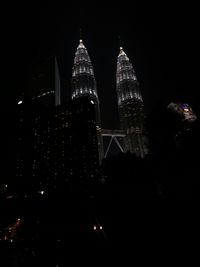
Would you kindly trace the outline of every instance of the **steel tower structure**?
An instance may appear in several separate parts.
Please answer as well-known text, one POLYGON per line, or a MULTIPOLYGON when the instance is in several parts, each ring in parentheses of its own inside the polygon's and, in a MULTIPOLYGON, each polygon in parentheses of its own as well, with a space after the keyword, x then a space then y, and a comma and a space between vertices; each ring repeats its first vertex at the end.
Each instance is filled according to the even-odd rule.
POLYGON ((72 99, 83 97, 89 97, 91 100, 91 104, 92 102, 95 106, 96 124, 98 143, 99 159, 100 163, 103 158, 104 154, 103 149, 103 141, 101 131, 101 125, 100 112, 99 101, 97 91, 96 82, 93 69, 89 55, 85 46, 82 40, 80 40, 75 54, 74 63, 72 71, 72 96, 71 94, 72 99))
POLYGON ((140 90, 139 85, 135 72, 131 63, 125 52, 121 46, 117 61, 116 80, 116 84, 118 103, 118 107, 120 119, 120 123, 121 127, 125 134, 124 141, 124 152, 129 151, 137 156, 144 157, 145 153, 145 150, 143 136, 143 123, 144 117, 143 106, 143 102, 140 90))

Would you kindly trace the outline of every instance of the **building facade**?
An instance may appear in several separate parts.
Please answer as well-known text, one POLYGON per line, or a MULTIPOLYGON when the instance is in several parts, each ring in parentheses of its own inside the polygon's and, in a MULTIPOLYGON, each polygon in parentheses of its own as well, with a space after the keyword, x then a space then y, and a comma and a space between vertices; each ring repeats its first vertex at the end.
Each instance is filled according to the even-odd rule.
POLYGON ((49 126, 50 116, 48 108, 40 103, 35 101, 26 99, 21 102, 17 105, 16 112, 16 125, 15 129, 16 133, 16 180, 12 182, 14 182, 16 191, 21 195, 27 194, 31 194, 42 190, 48 184, 49 176, 49 145, 50 139, 49 126))
POLYGON ((98 146, 96 126, 95 106, 90 97, 84 97, 71 100, 66 104, 55 106, 51 108, 41 104, 41 101, 32 100, 20 102, 17 106, 16 119, 16 178, 14 187, 17 188, 17 193, 22 195, 29 194, 39 194, 43 192, 61 191, 73 184, 85 186, 86 185, 95 183, 99 178, 99 163, 98 146))

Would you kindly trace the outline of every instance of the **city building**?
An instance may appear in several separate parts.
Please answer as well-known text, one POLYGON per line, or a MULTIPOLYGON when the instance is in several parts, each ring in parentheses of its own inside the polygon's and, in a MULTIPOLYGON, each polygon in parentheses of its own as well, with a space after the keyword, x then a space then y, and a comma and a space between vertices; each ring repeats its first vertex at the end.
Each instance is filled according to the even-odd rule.
POLYGON ((17 193, 24 195, 24 194, 36 192, 42 190, 42 188, 46 186, 49 176, 48 146, 49 141, 50 137, 48 130, 49 120, 49 109, 45 106, 38 102, 32 100, 24 99, 19 101, 16 110, 16 125, 15 129, 16 133, 16 179, 14 183, 17 193))
POLYGON ((96 107, 94 103, 88 95, 84 97, 78 98, 73 99, 71 103, 72 125, 72 160, 73 180, 78 180, 83 184, 92 184, 96 182, 100 178, 99 159, 99 150, 98 137, 96 127, 96 107))
POLYGON ((39 193, 51 190, 61 190, 70 184, 87 184, 100 178, 100 165, 103 158, 113 154, 111 150, 125 153, 129 151, 139 157, 144 157, 147 152, 144 140, 144 121, 143 102, 137 78, 131 63, 125 52, 120 47, 120 52, 118 56, 116 77, 118 105, 121 127, 121 129, 101 129, 100 109, 95 77, 90 58, 86 48, 80 39, 75 56, 72 72, 71 91, 71 100, 62 104, 61 99, 60 77, 57 59, 52 57, 42 62, 38 68, 36 66, 30 88, 32 91, 28 99, 20 99, 17 106, 16 125, 17 162, 16 179, 19 189, 23 189, 27 192, 32 190, 39 193), (104 154, 103 142, 103 138, 110 138, 110 140, 104 154))
POLYGON ((34 100, 36 100, 42 104, 49 107, 53 107, 55 105, 60 105, 61 103, 61 95, 60 74, 59 69, 58 62, 56 57, 51 56, 46 58, 45 58, 38 60, 37 60, 31 65, 30 72, 30 77, 27 84, 28 90, 27 94, 34 100))
POLYGON ((182 121, 190 122, 194 122, 197 118, 197 117, 190 105, 186 103, 177 103, 171 102, 168 106, 168 108, 177 113, 178 114, 182 115, 182 121))
POLYGON ((81 98, 71 100, 66 104, 55 106, 51 108, 41 104, 40 98, 38 101, 32 99, 19 101, 17 106, 16 119, 16 173, 15 188, 17 188, 17 192, 23 195, 29 194, 43 194, 46 192, 58 191, 63 190, 71 184, 78 184, 83 185, 92 184, 99 179, 99 165, 98 146, 96 128, 95 106, 90 97, 85 96, 81 98))
POLYGON ((66 187, 74 184, 82 186, 92 183, 94 181, 99 179, 99 171, 98 148, 96 131, 95 110, 94 104, 89 97, 86 96, 81 98, 71 100, 66 104, 55 106, 53 110, 49 125, 50 129, 51 142, 49 144, 50 165, 51 175, 50 181, 51 183, 51 188, 62 190, 66 187))
POLYGON ((103 141, 101 131, 101 126, 100 111, 99 100, 97 92, 96 82, 93 69, 89 55, 85 46, 82 40, 80 40, 80 41, 75 54, 74 63, 72 73, 72 96, 71 94, 72 99, 76 99, 80 98, 85 97, 85 96, 90 97, 92 103, 94 103, 96 116, 96 127, 98 139, 98 141, 99 161, 101 162, 102 159, 104 155, 103 148, 103 141))
POLYGON ((144 143, 144 134, 143 136, 144 128, 144 119, 143 102, 139 86, 139 83, 132 65, 128 57, 124 51, 122 47, 120 47, 120 51, 118 57, 117 63, 116 80, 117 93, 118 103, 118 107, 121 127, 125 134, 124 141, 124 151, 126 152, 128 151, 140 157, 144 157, 146 153, 146 149, 144 143))

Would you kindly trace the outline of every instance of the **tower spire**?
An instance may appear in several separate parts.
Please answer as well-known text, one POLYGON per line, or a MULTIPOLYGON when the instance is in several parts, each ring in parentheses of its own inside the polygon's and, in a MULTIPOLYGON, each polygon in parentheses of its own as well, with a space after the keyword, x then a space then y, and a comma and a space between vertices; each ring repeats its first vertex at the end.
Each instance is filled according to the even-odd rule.
POLYGON ((118 40, 120 49, 122 49, 122 46, 121 37, 122 36, 118 35, 118 40))

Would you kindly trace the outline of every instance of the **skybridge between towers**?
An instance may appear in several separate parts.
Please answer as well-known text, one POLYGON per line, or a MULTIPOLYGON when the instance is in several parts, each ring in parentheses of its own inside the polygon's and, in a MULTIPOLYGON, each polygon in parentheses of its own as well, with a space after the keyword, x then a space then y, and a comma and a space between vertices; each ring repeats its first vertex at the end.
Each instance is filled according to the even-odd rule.
POLYGON ((118 147, 121 152, 125 152, 124 151, 123 145, 120 144, 120 140, 124 139, 125 135, 126 136, 123 130, 119 130, 117 129, 113 130, 109 129, 102 129, 102 136, 104 140, 106 137, 109 138, 109 142, 105 150, 106 151, 104 155, 104 158, 106 158, 110 150, 112 142, 113 143, 118 147))

